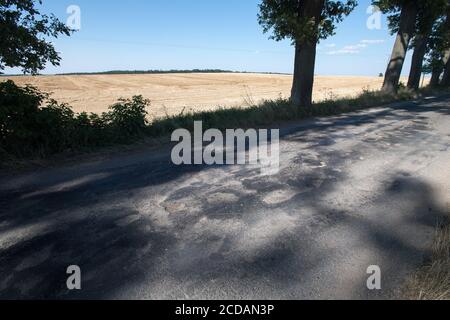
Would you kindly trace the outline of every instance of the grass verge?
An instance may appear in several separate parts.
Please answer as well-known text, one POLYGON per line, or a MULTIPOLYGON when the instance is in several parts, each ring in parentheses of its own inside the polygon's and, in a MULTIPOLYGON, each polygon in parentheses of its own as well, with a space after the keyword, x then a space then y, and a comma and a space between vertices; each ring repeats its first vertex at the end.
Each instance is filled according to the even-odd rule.
POLYGON ((407 282, 403 291, 403 298, 411 300, 450 300, 450 203, 448 203, 448 216, 446 220, 440 222, 436 229, 436 232, 430 260, 411 277, 407 282))
POLYGON ((411 91, 404 89, 400 89, 397 95, 390 95, 377 91, 365 91, 357 97, 351 98, 332 98, 313 104, 311 108, 294 107, 288 99, 266 100, 259 104, 244 108, 222 108, 212 111, 189 113, 166 117, 154 120, 148 127, 148 132, 151 136, 166 135, 179 128, 184 128, 189 130, 193 130, 193 123, 195 120, 203 122, 203 127, 205 130, 209 128, 225 129, 242 128, 252 128, 286 121, 299 120, 315 117, 330 116, 355 111, 398 101, 405 101, 419 98, 432 92, 430 89, 424 89, 418 92, 411 91))

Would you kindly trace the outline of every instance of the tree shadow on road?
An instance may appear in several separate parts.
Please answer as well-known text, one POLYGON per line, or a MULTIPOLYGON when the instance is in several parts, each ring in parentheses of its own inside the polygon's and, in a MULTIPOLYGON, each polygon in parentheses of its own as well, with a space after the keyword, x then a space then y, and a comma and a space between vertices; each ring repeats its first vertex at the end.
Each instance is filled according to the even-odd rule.
MULTIPOLYGON (((0 221, 0 298, 72 299, 77 298, 246 298, 303 298, 314 297, 327 286, 339 299, 344 292, 353 292, 354 297, 377 297, 376 293, 369 293, 365 286, 366 271, 363 267, 357 275, 329 275, 329 279, 310 279, 322 274, 319 270, 349 267, 369 263, 383 266, 387 291, 393 291, 398 284, 398 279, 427 254, 427 235, 433 231, 436 221, 443 213, 435 198, 433 188, 427 182, 403 172, 394 172, 372 201, 377 206, 366 209, 373 215, 333 207, 323 199, 337 190, 337 186, 350 179, 346 172, 335 169, 345 168, 346 161, 359 159, 363 147, 349 151, 332 149, 337 139, 346 139, 348 135, 361 134, 360 144, 375 150, 384 150, 386 143, 403 143, 413 136, 422 135, 429 138, 425 126, 428 120, 420 115, 430 111, 430 107, 415 106, 412 110, 400 106, 369 115, 359 113, 312 121, 285 131, 285 141, 313 150, 329 164, 323 168, 318 160, 299 153, 292 160, 315 169, 308 172, 295 172, 286 167, 275 177, 257 177, 250 169, 212 166, 192 166, 178 167, 171 164, 169 154, 152 161, 144 159, 119 167, 105 168, 99 165, 46 180, 40 180, 45 175, 27 176, 28 182, 12 184, 10 188, 2 186, 0 221), (352 235, 352 245, 360 243, 376 253, 359 261, 346 261, 353 249, 345 243, 333 245, 334 236, 340 232, 352 235), (382 121, 414 120, 413 124, 387 137, 374 140, 362 135, 384 129, 382 121), (70 292, 66 287, 66 267, 74 263, 82 268, 82 290, 70 292), (264 195, 282 188, 294 189, 294 196, 274 204, 263 202, 264 195), (221 176, 240 183, 226 186, 224 181, 207 180, 221 176), (216 202, 206 202, 207 195, 221 193, 216 202), (356 277, 361 286, 354 287, 356 277), (411 240, 410 234, 418 234, 411 240)), ((450 114, 448 107, 435 106, 432 110, 446 115, 450 114)), ((349 208, 364 207, 356 203, 349 208)))

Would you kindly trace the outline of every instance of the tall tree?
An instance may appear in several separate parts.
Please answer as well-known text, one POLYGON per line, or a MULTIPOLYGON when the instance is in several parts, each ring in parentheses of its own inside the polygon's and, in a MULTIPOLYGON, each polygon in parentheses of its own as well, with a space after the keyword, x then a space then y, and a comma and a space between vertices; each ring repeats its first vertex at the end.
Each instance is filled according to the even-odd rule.
POLYGON ((440 83, 441 76, 444 70, 445 64, 450 54, 449 47, 450 49, 450 12, 449 14, 450 6, 450 2, 445 10, 443 10, 444 15, 440 16, 434 26, 427 45, 427 51, 425 68, 427 68, 432 74, 430 82, 430 87, 437 87, 440 83))
POLYGON ((445 86, 450 86, 450 49, 447 49, 444 56, 444 65, 445 63, 444 73, 440 85, 445 86))
POLYGON ((414 49, 410 71, 408 82, 408 88, 416 90, 419 88, 423 69, 424 58, 426 54, 428 44, 433 28, 439 17, 445 10, 449 0, 421 0, 418 5, 418 16, 415 36, 413 42, 414 49))
POLYGON ((392 15, 389 18, 389 26, 393 34, 397 31, 397 35, 389 63, 386 70, 384 82, 382 90, 387 93, 396 93, 398 88, 401 74, 409 45, 414 33, 416 25, 416 20, 418 12, 418 1, 414 0, 380 0, 378 1, 373 1, 373 4, 379 7, 383 13, 388 13, 392 15))
POLYGON ((439 86, 440 82, 440 78, 444 68, 442 56, 436 51, 432 51, 425 64, 424 69, 428 69, 431 74, 430 84, 429 82, 430 87, 435 87, 439 86))
POLYGON ((262 27, 265 33, 272 31, 271 38, 277 41, 285 39, 290 39, 295 48, 294 76, 291 94, 292 103, 296 106, 301 106, 308 107, 312 105, 312 96, 314 81, 314 76, 317 44, 321 39, 325 39, 334 34, 335 30, 336 24, 344 19, 344 17, 350 14, 356 6, 356 0, 337 1, 325 0, 263 0, 260 6, 260 12, 258 16, 258 20, 262 27))
POLYGON ((443 41, 444 52, 443 56, 444 72, 442 80, 441 85, 446 86, 450 86, 450 4, 447 8, 446 14, 446 18, 442 32, 444 34, 442 35, 443 41))
POLYGON ((24 73, 35 74, 44 68, 47 61, 55 65, 59 65, 60 57, 51 43, 45 38, 52 37, 57 37, 61 34, 70 35, 71 31, 66 25, 61 22, 53 15, 49 16, 40 13, 37 6, 42 4, 42 0, 0 0, 0 72, 7 67, 20 67, 24 73))
POLYGON ((430 87, 437 87, 440 83, 440 77, 442 73, 443 69, 442 67, 434 66, 431 70, 431 75, 430 84, 429 82, 430 87))

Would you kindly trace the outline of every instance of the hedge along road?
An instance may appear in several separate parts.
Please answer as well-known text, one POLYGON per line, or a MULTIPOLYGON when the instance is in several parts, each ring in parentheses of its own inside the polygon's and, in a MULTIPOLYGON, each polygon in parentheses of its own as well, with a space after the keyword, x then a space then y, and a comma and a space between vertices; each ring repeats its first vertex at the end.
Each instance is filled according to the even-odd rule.
POLYGON ((437 218, 444 214, 450 195, 450 101, 448 97, 392 105, 339 116, 304 121, 281 128, 280 173, 263 177, 259 171, 246 166, 176 166, 171 164, 169 148, 156 153, 143 150, 110 158, 15 175, 4 174, 0 182, 0 298, 61 298, 216 299, 389 298, 394 296, 408 274, 420 265, 430 249, 437 218), (68 291, 66 285, 68 265, 77 265, 81 268, 82 290, 68 291), (369 291, 366 286, 367 267, 378 264, 382 273, 381 290, 369 291))

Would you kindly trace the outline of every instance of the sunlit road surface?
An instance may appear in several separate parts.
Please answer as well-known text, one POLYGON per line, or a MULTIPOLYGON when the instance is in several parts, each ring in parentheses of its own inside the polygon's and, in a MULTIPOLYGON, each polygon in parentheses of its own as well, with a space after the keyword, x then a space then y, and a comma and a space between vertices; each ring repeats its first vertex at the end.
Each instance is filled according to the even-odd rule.
POLYGON ((430 249, 437 218, 444 214, 450 197, 450 98, 439 98, 416 103, 403 103, 330 118, 308 120, 282 128, 280 174, 263 177, 258 170, 244 166, 176 166, 171 164, 169 147, 159 152, 145 150, 58 168, 36 170, 31 173, 18 175, 4 174, 0 180, 0 298, 203 299, 338 299, 393 298, 406 277, 420 265, 430 249), (66 286, 68 265, 79 265, 82 272, 82 290, 69 291, 66 286), (382 272, 382 290, 367 290, 367 267, 378 264, 382 272))

